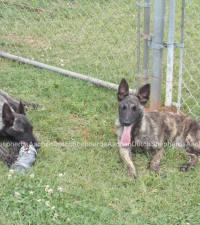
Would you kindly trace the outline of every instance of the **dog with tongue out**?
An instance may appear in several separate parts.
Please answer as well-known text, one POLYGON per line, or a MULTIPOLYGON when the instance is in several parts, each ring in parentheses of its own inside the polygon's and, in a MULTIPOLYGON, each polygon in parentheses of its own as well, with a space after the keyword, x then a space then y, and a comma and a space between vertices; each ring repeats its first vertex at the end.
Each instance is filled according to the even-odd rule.
POLYGON ((152 156, 150 163, 150 170, 154 172, 159 172, 162 157, 166 146, 176 146, 174 147, 185 149, 188 159, 184 164, 180 166, 180 171, 188 171, 190 167, 195 165, 197 163, 200 152, 200 123, 196 120, 186 115, 178 114, 169 112, 153 111, 145 112, 144 107, 148 100, 150 93, 150 85, 148 84, 141 87, 135 95, 129 95, 129 88, 125 79, 122 79, 119 85, 117 94, 118 102, 118 118, 115 124, 118 137, 118 141, 121 157, 128 170, 129 174, 134 178, 136 178, 136 171, 132 159, 132 150, 141 150, 148 151, 152 156))
POLYGON ((122 159, 124 163, 127 167, 128 172, 132 177, 136 179, 136 171, 132 159, 132 143, 137 141, 137 134, 141 127, 141 123, 143 116, 144 105, 147 103, 149 97, 150 91, 150 85, 148 84, 144 85, 135 95, 129 95, 129 89, 128 84, 124 78, 123 78, 120 83, 117 94, 118 104, 118 112, 119 116, 115 123, 117 133, 118 137, 118 142, 120 149, 120 154, 122 159))

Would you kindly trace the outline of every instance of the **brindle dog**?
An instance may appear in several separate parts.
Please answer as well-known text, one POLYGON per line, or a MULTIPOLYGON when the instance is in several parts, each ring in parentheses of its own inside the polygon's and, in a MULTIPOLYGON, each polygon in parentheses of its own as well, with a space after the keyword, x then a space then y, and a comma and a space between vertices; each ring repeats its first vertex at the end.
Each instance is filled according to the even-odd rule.
POLYGON ((118 110, 119 118, 117 119, 115 124, 118 137, 118 141, 121 158, 126 166, 129 173, 132 177, 137 178, 136 171, 132 159, 132 150, 135 148, 141 148, 146 151, 148 151, 152 154, 152 158, 150 162, 150 169, 155 172, 158 172, 163 154, 165 145, 170 143, 176 146, 187 149, 185 150, 189 160, 183 164, 180 168, 182 171, 186 171, 198 161, 198 156, 200 153, 200 124, 194 119, 188 116, 171 113, 166 113, 157 111, 145 112, 144 107, 148 100, 150 93, 150 85, 147 84, 140 88, 137 94, 133 95, 129 95, 129 86, 125 79, 122 79, 118 89, 117 97, 118 99, 118 110))

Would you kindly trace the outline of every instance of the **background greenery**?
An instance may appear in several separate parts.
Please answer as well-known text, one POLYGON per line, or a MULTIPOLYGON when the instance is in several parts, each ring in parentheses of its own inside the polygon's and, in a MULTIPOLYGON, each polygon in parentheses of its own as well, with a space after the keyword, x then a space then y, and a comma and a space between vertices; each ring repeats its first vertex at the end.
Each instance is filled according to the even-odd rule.
MULTIPOLYGON (((95 1, 71 0, 56 0, 52 1, 46 0, 41 1, 37 0, 11 0, 8 2, 4 1, 0 2, 0 19, 2 26, 0 26, 0 47, 1 51, 62 68, 114 83, 118 83, 121 77, 126 77, 133 89, 135 88, 136 74, 143 74, 143 39, 140 40, 140 45, 137 41, 138 35, 138 10, 137 1, 125 0, 101 0, 95 1), (140 53, 140 61, 138 61, 137 54, 138 50, 140 53)), ((184 41, 184 55, 182 67, 182 86, 181 111, 190 115, 198 119, 200 118, 199 109, 200 98, 197 90, 199 90, 199 35, 200 37, 199 28, 200 8, 198 0, 186 0, 184 10, 185 10, 184 41)), ((173 95, 173 102, 177 102, 178 98, 179 67, 180 65, 180 48, 175 45, 174 52, 173 95)), ((175 43, 180 43, 182 0, 176 0, 175 25, 175 43)), ((163 50, 163 66, 162 99, 162 106, 165 102, 165 75, 167 70, 166 66, 167 62, 166 56, 167 48, 163 50)), ((167 44, 168 33, 169 0, 166 3, 164 40, 167 44)), ((151 14, 150 29, 150 35, 153 35, 154 0, 152 0, 150 10, 151 14)), ((143 33, 144 17, 144 10, 141 6, 140 13, 140 33, 143 33)), ((152 59, 150 47, 149 74, 151 76, 152 59)))

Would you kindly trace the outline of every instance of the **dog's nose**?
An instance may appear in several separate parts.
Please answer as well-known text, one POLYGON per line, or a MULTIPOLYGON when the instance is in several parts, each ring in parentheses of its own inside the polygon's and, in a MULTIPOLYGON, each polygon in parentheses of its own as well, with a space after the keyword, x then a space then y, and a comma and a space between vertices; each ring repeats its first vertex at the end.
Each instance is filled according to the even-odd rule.
POLYGON ((124 121, 123 120, 123 125, 126 126, 130 126, 131 124, 132 123, 128 120, 124 121))

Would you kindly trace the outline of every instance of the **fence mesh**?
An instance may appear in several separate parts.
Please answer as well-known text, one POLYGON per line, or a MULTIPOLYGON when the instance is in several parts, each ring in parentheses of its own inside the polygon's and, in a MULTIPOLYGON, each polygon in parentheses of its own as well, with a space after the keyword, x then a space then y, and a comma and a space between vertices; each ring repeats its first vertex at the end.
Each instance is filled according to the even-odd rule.
POLYGON ((41 1, 37 0, 33 1, 26 0, 16 1, 0 1, 0 9, 1 19, 3 26, 0 27, 1 36, 0 41, 1 51, 9 53, 55 66, 111 82, 118 83, 121 77, 127 76, 131 79, 135 74, 136 62, 137 34, 137 9, 136 2, 132 1, 109 1, 105 0, 91 1, 82 1, 84 0, 70 1, 61 0, 53 1, 47 0, 41 1))
MULTIPOLYGON (((200 46, 199 42, 200 34, 200 6, 198 0, 186 0, 184 1, 180 0, 176 0, 175 26, 175 43, 179 44, 181 39, 181 28, 182 24, 181 19, 182 9, 184 8, 184 45, 183 52, 182 65, 180 58, 180 46, 175 45, 174 50, 174 61, 173 84, 173 102, 178 102, 178 98, 180 97, 180 109, 181 113, 189 115, 199 120, 200 120, 200 94, 199 96, 200 73, 199 69, 200 63, 199 56, 200 58, 200 46), (178 91, 179 81, 181 82, 181 92, 178 91), (182 68, 182 79, 180 76, 180 65, 182 68), (183 1, 185 4, 181 5, 183 1)), ((163 98, 165 93, 165 78, 167 66, 166 61, 166 56, 167 48, 166 51, 164 49, 163 62, 163 79, 162 92, 163 98)), ((167 42, 168 15, 169 11, 169 0, 166 3, 165 28, 165 36, 164 41, 167 42)))
POLYGON ((200 71, 199 72, 200 64, 200 46, 199 42, 200 34, 200 6, 198 1, 194 0, 187 0, 185 6, 185 11, 184 46, 184 50, 182 82, 181 111, 188 114, 189 114, 198 119, 200 119, 200 96, 199 92, 200 88, 199 86, 200 82, 200 75, 199 77, 200 71))
MULTIPOLYGON (((137 1, 125 0, 100 0, 96 1, 70 0, 56 0, 52 1, 48 0, 22 0, 18 1, 12 0, 7 1, 0 1, 0 19, 1 23, 0 30, 0 51, 23 57, 83 74, 110 82, 118 83, 122 77, 126 77, 129 82, 131 82, 131 87, 135 89, 135 76, 138 72, 137 70, 138 66, 137 53, 138 49, 137 38, 138 10, 137 1)), ((199 51, 200 47, 199 41, 200 31, 200 6, 198 0, 185 0, 184 58, 183 59, 181 107, 181 111, 200 119, 199 104, 200 99, 199 92, 199 73, 200 55, 199 51)), ((177 102, 178 95, 179 69, 179 48, 175 46, 174 69, 173 94, 173 101, 177 102)), ((175 42, 180 43, 181 12, 182 10, 182 0, 176 0, 176 21, 175 42)), ((164 49, 163 66, 163 100, 166 69, 166 52, 164 49)), ((166 27, 165 32, 165 41, 167 41, 167 20, 169 0, 166 2, 166 16, 165 23, 166 27)), ((153 1, 151 1, 151 28, 153 25, 153 1)), ((140 9, 141 19, 140 24, 142 33, 143 21, 143 8, 140 9)), ((143 44, 141 39, 140 52, 142 53, 143 44)), ((150 57, 150 66, 151 68, 151 55, 150 57)), ((140 64, 140 74, 142 69, 140 64)))

